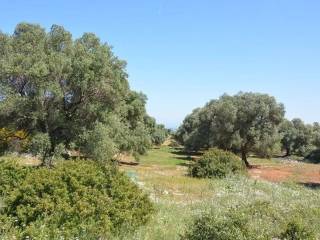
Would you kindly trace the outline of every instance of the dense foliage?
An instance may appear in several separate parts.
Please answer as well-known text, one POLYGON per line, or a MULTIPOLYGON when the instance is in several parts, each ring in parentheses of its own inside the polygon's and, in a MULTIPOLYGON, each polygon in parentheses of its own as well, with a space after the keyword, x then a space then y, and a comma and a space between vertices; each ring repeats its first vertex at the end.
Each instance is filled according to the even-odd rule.
POLYGON ((249 236, 253 234, 250 233, 246 223, 246 216, 241 216, 234 214, 230 214, 223 218, 219 218, 212 214, 204 215, 194 221, 193 225, 185 235, 183 238, 185 240, 232 240, 236 239, 241 240, 250 240, 248 239, 256 240, 255 236, 249 236))
POLYGON ((242 159, 248 167, 247 156, 249 152, 263 149, 273 148, 278 139, 278 128, 284 117, 284 109, 283 105, 276 102, 275 98, 265 94, 251 93, 240 93, 234 96, 224 95, 217 100, 213 100, 208 103, 202 108, 195 109, 191 114, 187 116, 180 127, 177 132, 177 139, 189 150, 198 150, 204 148, 217 147, 223 149, 241 153, 242 159))
POLYGON ((128 232, 133 230, 138 226, 146 222, 153 209, 152 205, 146 195, 124 175, 114 168, 89 161, 65 161, 58 164, 52 169, 23 167, 11 162, 0 162, 0 193, 3 198, 4 206, 1 210, 1 226, 7 226, 0 231, 13 234, 24 239, 28 236, 35 239, 73 239, 77 237, 84 239, 105 239, 112 234, 117 234, 124 230, 128 232))
POLYGON ((282 137, 281 141, 283 149, 286 151, 286 155, 289 156, 293 154, 299 155, 301 156, 305 156, 313 150, 317 141, 317 133, 312 125, 306 124, 300 119, 293 119, 292 121, 286 120, 282 123, 280 129, 280 133, 282 137))
POLYGON ((318 148, 320 148, 320 124, 317 122, 316 121, 313 125, 313 144, 318 148))
POLYGON ((291 121, 284 119, 284 108, 282 104, 277 103, 273 97, 264 94, 248 93, 240 93, 233 96, 224 95, 217 100, 213 100, 208 103, 202 108, 195 109, 191 114, 186 117, 176 133, 176 139, 188 150, 194 150, 207 149, 211 147, 215 147, 239 153, 248 167, 247 155, 250 151, 260 157, 272 157, 275 153, 280 155, 283 149, 286 156, 295 155, 302 156, 320 162, 320 158, 315 159, 320 148, 320 123, 306 124, 300 119, 294 119, 291 121))
POLYGON ((320 163, 320 148, 315 150, 314 150, 307 155, 305 159, 307 161, 313 163, 320 163))
POLYGON ((90 157, 96 157, 101 159, 101 152, 106 151, 104 159, 110 159, 115 153, 126 151, 141 154, 153 143, 159 144, 164 139, 165 129, 157 124, 147 115, 145 110, 146 96, 130 90, 125 69, 126 63, 115 56, 109 46, 100 42, 99 38, 91 33, 86 33, 74 41, 70 33, 62 27, 54 24, 48 33, 41 26, 27 23, 22 23, 17 25, 13 35, 0 33, 0 126, 14 131, 23 130, 28 136, 37 138, 33 143, 32 149, 44 159, 53 156, 56 147, 62 145, 69 149, 74 148, 81 151, 90 157), (99 136, 95 138, 100 130, 102 130, 99 136), (91 148, 98 145, 100 149, 91 148), (36 146, 37 142, 41 146, 36 146))
POLYGON ((233 208, 222 215, 216 211, 213 211, 196 218, 181 239, 188 240, 232 240, 236 239, 241 240, 261 240, 268 239, 291 240, 316 240, 315 233, 313 229, 309 227, 307 223, 300 216, 296 216, 297 219, 292 219, 285 217, 278 217, 269 206, 267 203, 258 201, 253 205, 249 205, 233 208), (258 223, 253 220, 263 221, 261 219, 268 219, 272 221, 274 225, 276 221, 281 226, 277 235, 273 235, 269 232, 265 232, 253 225, 258 223))
POLYGON ((245 167, 243 163, 240 158, 233 153, 214 148, 209 150, 204 153, 202 157, 189 167, 189 174, 194 177, 203 178, 215 178, 213 177, 222 178, 228 176, 228 175, 244 173, 245 171, 245 167))

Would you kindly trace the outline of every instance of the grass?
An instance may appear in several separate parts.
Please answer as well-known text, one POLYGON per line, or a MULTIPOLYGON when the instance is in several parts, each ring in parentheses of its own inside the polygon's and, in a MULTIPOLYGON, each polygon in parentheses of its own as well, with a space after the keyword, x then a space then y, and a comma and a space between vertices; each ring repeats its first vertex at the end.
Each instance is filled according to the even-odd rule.
POLYGON ((282 162, 277 158, 273 158, 269 159, 263 158, 254 157, 250 157, 249 160, 250 163, 254 165, 258 165, 271 166, 276 166, 280 164, 282 162))
MULTIPOLYGON (((320 240, 320 207, 320 190, 308 188, 290 181, 283 183, 275 183, 243 177, 233 177, 221 180, 195 179, 187 176, 187 166, 190 162, 191 157, 169 147, 162 147, 158 149, 152 149, 147 155, 142 157, 138 166, 120 166, 123 170, 147 192, 156 205, 157 212, 146 226, 141 227, 134 235, 124 236, 123 239, 137 239, 142 240, 153 239, 157 240, 174 239, 179 239, 191 223, 194 218, 204 213, 213 211, 223 217, 227 211, 238 206, 249 208, 257 208, 257 212, 269 212, 265 215, 253 215, 250 221, 251 227, 262 233, 267 233, 273 236, 277 236, 287 220, 295 217, 304 219, 315 232, 320 240)), ((269 166, 281 166, 283 163, 277 159, 270 160, 254 158, 249 160, 253 164, 261 164, 269 166)))
POLYGON ((159 198, 168 200, 179 201, 197 201, 206 197, 211 197, 211 193, 208 194, 208 190, 210 183, 210 181, 206 179, 198 179, 187 177, 187 167, 191 162, 192 156, 184 155, 182 151, 178 149, 174 149, 166 146, 164 147, 152 149, 149 153, 141 158, 139 166, 121 166, 121 169, 126 172, 131 177, 147 191, 149 192, 152 198, 157 199, 159 198))
POLYGON ((173 166, 182 165, 186 163, 186 160, 190 160, 193 158, 190 156, 186 155, 178 148, 175 149, 168 146, 162 146, 164 147, 155 148, 151 149, 147 154, 141 157, 139 162, 144 165, 152 165, 169 166, 173 166))
POLYGON ((180 239, 180 237, 192 222, 193 218, 199 216, 205 212, 214 211, 222 216, 231 208, 243 205, 248 207, 257 206, 259 212, 264 206, 278 221, 279 225, 275 224, 271 218, 265 217, 258 218, 260 222, 253 218, 251 223, 258 231, 265 232, 279 233, 286 219, 293 218, 298 208, 308 220, 309 224, 317 233, 320 238, 320 233, 317 227, 320 226, 320 220, 319 199, 320 195, 319 191, 310 190, 293 184, 279 184, 255 181, 251 179, 241 178, 229 178, 224 180, 212 180, 207 186, 207 191, 211 193, 211 197, 201 198, 200 195, 197 202, 194 193, 191 198, 188 192, 185 192, 184 201, 177 201, 177 199, 168 199, 165 194, 160 194, 156 200, 157 212, 149 223, 145 226, 141 228, 133 235, 124 237, 127 239, 153 239, 157 240, 172 239, 180 239))

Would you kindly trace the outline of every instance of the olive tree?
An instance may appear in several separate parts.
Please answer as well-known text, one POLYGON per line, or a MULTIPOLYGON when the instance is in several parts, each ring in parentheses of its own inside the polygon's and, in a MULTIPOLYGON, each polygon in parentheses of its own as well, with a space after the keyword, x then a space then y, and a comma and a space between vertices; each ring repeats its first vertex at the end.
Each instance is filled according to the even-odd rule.
POLYGON ((203 107, 194 111, 191 115, 187 116, 183 123, 177 131, 177 137, 186 147, 194 150, 198 150, 202 148, 217 147, 227 150, 231 150, 241 154, 241 157, 247 167, 250 165, 247 159, 248 153, 256 151, 260 148, 266 146, 271 147, 279 141, 278 134, 278 128, 284 117, 284 106, 276 101, 275 98, 266 94, 254 93, 243 93, 241 92, 233 96, 225 95, 216 100, 212 100, 203 107))
MULTIPOLYGON (((80 38, 73 40, 72 35, 61 26, 53 25, 48 33, 40 25, 22 23, 17 25, 13 35, 0 33, 0 127, 26 131, 30 137, 45 136, 49 142, 46 147, 44 156, 52 156, 57 146, 62 144, 67 148, 76 143, 90 155, 97 156, 105 150, 106 154, 124 150, 143 152, 151 145, 151 138, 144 120, 146 113, 145 107, 146 99, 145 95, 130 90, 125 69, 126 63, 115 56, 110 47, 92 33, 84 33, 80 38), (87 142, 93 140, 96 135, 102 149, 92 149, 99 144, 87 142), (110 118, 117 119, 110 123, 110 118), (129 142, 128 135, 132 138, 129 142), (99 133, 99 129, 104 130, 99 133)), ((36 147, 35 144, 40 141, 34 141, 33 149, 39 149, 43 152, 43 146, 36 147)))
POLYGON ((318 148, 320 148, 320 124, 317 122, 316 121, 313 125, 313 145, 318 148))
POLYGON ((287 120, 283 121, 280 128, 280 133, 282 136, 281 144, 282 142, 282 147, 286 152, 286 156, 289 156, 293 154, 304 156, 311 152, 315 147, 317 139, 316 123, 314 127, 308 124, 306 124, 300 119, 296 118, 291 121, 287 120))

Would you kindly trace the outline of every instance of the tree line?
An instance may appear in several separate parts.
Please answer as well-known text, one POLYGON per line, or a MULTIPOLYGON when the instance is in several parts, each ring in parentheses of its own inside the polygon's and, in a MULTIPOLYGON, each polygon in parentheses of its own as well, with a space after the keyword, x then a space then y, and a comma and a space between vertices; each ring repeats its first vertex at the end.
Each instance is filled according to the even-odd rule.
MULTIPOLYGON (((25 23, 16 26, 13 34, 0 33, 0 152, 15 150, 32 153, 40 156, 43 162, 50 165, 54 158, 65 156, 67 151, 76 151, 88 157, 101 161, 108 161, 121 152, 129 152, 136 156, 143 154, 154 144, 161 144, 167 137, 169 133, 165 127, 156 123, 155 119, 147 115, 145 107, 147 98, 144 94, 130 90, 126 68, 126 62, 115 56, 110 46, 101 42, 97 36, 91 33, 84 33, 79 39, 73 39, 71 34, 61 26, 53 25, 48 33, 40 25, 25 23)), ((275 98, 266 94, 252 93, 240 93, 233 96, 225 95, 208 103, 203 107, 195 109, 184 121, 176 133, 176 137, 188 150, 195 151, 215 147, 239 153, 248 167, 248 154, 252 152, 264 157, 269 157, 283 149, 287 155, 306 156, 316 149, 320 147, 320 123, 306 124, 300 119, 287 120, 284 118, 285 110, 283 104, 277 102, 275 98)))
POLYGON ((175 134, 177 140, 185 146, 186 150, 191 151, 197 151, 214 147, 234 152, 240 155, 245 164, 249 167, 250 165, 247 159, 249 153, 254 153, 262 157, 271 157, 276 153, 280 154, 285 150, 285 156, 296 155, 306 157, 320 147, 320 123, 306 124, 300 119, 294 119, 291 121, 285 119, 285 108, 283 104, 277 102, 275 98, 266 94, 254 93, 245 93, 241 92, 232 96, 226 94, 215 100, 212 100, 203 107, 194 109, 192 113, 187 116, 175 134))

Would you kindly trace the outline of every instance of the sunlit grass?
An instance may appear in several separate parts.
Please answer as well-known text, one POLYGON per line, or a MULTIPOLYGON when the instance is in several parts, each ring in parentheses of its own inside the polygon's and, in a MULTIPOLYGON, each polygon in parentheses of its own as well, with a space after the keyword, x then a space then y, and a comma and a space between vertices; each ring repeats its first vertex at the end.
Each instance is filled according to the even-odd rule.
POLYGON ((272 166, 278 165, 282 162, 279 159, 275 158, 269 158, 271 159, 266 158, 250 157, 249 156, 248 162, 249 160, 250 164, 255 165, 257 165, 272 166))
POLYGON ((125 239, 139 239, 143 240, 152 239, 157 239, 161 240, 170 239, 178 239, 192 221, 193 218, 206 212, 213 211, 222 216, 226 212, 231 208, 239 206, 257 206, 257 211, 263 210, 267 209, 277 220, 279 224, 275 224, 272 219, 267 216, 261 216, 261 221, 249 223, 255 228, 262 232, 270 232, 276 234, 280 232, 282 225, 286 220, 293 218, 297 214, 301 217, 305 218, 310 225, 316 232, 319 236, 320 216, 319 202, 320 194, 320 190, 310 190, 292 183, 278 184, 261 181, 257 181, 243 177, 233 177, 221 180, 209 180, 206 184, 206 198, 199 195, 196 199, 194 193, 184 192, 183 198, 178 199, 169 197, 164 193, 159 193, 155 201, 157 208, 157 212, 146 226, 141 227, 134 235, 126 236, 125 239))
POLYGON ((185 155, 178 155, 177 153, 182 150, 176 149, 174 149, 167 146, 162 146, 164 147, 155 148, 151 149, 146 155, 141 156, 139 163, 146 165, 161 165, 174 166, 178 165, 183 164, 187 161, 184 159, 189 157, 185 155))

